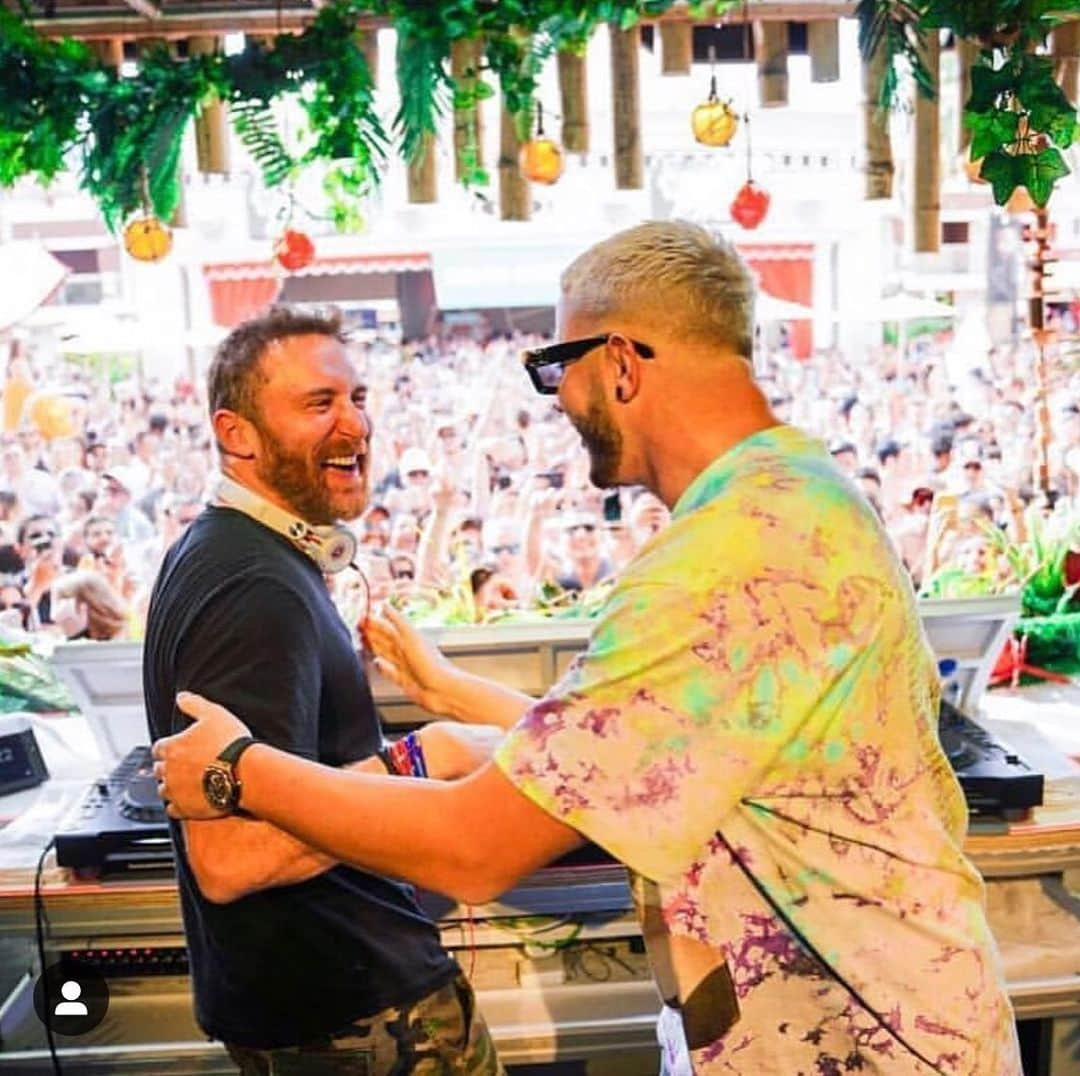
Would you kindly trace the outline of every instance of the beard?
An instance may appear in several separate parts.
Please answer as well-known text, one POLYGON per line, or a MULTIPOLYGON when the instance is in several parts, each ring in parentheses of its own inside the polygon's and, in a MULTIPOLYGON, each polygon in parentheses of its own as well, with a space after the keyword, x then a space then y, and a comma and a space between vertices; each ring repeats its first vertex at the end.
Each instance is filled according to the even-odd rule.
POLYGON ((599 488, 609 488, 616 485, 622 456, 622 435, 610 418, 600 386, 594 386, 590 394, 585 414, 579 417, 568 416, 581 437, 590 457, 590 481, 599 488))
MULTIPOLYGON (((333 490, 327 480, 327 472, 321 465, 318 457, 290 452, 267 431, 260 428, 259 432, 265 449, 263 457, 256 462, 256 474, 260 481, 277 492, 297 516, 314 525, 329 525, 338 520, 352 520, 361 515, 367 504, 366 482, 361 481, 359 489, 351 492, 333 490)), ((353 448, 325 451, 323 458, 353 454, 353 448)), ((360 456, 359 463, 362 477, 366 457, 360 456)))

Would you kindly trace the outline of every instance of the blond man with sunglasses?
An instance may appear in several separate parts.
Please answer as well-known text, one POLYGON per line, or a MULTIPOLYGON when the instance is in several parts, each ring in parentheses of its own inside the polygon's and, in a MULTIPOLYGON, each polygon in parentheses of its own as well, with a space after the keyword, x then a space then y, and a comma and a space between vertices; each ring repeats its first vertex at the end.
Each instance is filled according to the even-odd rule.
MULTIPOLYGON (((816 439, 776 421, 751 372, 753 288, 747 269, 727 243, 688 223, 654 222, 623 232, 585 252, 563 275, 556 345, 527 353, 524 367, 538 391, 556 395, 589 454, 595 485, 645 485, 673 515, 623 572, 598 619, 587 650, 538 702, 448 664, 393 613, 367 626, 382 669, 429 710, 508 729, 493 761, 462 781, 426 783, 337 772, 257 744, 246 751, 237 772, 243 808, 341 859, 406 878, 469 902, 489 899, 546 862, 591 839, 627 865, 661 996, 660 1040, 665 1074, 834 1072, 1020 1076, 1012 1015, 985 915, 981 882, 961 851, 967 810, 937 739, 938 678, 905 574, 873 512, 816 439)), ((198 721, 190 731, 155 745, 161 791, 173 815, 210 819, 222 814, 202 785, 218 754, 247 729, 239 717, 199 696, 183 695, 177 704, 198 721)))

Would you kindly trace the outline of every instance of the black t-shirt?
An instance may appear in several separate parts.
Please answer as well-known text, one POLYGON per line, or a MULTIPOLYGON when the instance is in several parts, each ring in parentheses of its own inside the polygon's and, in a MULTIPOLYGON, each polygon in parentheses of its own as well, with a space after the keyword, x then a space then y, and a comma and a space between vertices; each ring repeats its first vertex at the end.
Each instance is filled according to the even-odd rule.
MULTIPOLYGON (((178 690, 192 690, 228 707, 249 726, 256 738, 307 758, 337 767, 370 755, 381 742, 379 721, 364 672, 316 565, 285 539, 236 510, 207 508, 166 555, 151 598, 144 651, 144 687, 150 732, 154 739, 179 730, 187 721, 173 705, 178 690)), ((225 905, 210 903, 201 895, 186 857, 179 825, 171 822, 198 1022, 210 1036, 240 1045, 267 1048, 298 1044, 393 1005, 406 1004, 438 988, 457 971, 439 941, 437 929, 417 907, 411 887, 341 865, 300 884, 265 889, 225 905)))

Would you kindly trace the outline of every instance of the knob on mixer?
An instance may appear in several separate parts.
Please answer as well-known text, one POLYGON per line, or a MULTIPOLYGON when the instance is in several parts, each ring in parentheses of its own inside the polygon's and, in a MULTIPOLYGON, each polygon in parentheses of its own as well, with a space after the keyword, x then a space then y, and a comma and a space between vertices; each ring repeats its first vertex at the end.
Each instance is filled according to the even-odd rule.
POLYGON ((120 798, 119 809, 122 815, 132 820, 145 821, 159 821, 165 819, 164 809, 157 792, 156 780, 150 768, 140 768, 129 779, 120 798))

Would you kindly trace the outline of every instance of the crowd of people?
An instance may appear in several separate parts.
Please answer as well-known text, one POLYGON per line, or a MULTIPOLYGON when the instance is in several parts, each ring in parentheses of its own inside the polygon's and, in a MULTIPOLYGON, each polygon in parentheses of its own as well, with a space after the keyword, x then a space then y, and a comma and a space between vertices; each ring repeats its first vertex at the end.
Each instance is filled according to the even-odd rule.
MULTIPOLYGON (((581 441, 553 399, 533 392, 516 356, 537 339, 520 337, 478 343, 466 338, 405 344, 378 341, 353 347, 367 386, 367 408, 374 428, 370 457, 371 503, 356 528, 364 579, 349 571, 332 579, 338 606, 352 620, 366 603, 392 598, 415 614, 457 623, 483 621, 539 605, 551 611, 587 601, 667 522, 667 509, 646 490, 603 491, 591 486, 581 441)), ((168 385, 149 379, 112 380, 40 354, 17 339, 10 341, 4 382, 0 460, 0 626, 69 638, 140 638, 148 593, 164 552, 202 509, 217 462, 202 385, 182 378, 168 385)), ((917 586, 931 592, 942 571, 959 568, 967 576, 1005 575, 1007 568, 995 560, 993 530, 1020 541, 1031 511, 1068 516, 1080 490, 1080 372, 1055 364, 1050 397, 1050 501, 1035 483, 1038 425, 1031 348, 1023 343, 995 349, 958 377, 945 360, 948 341, 927 337, 900 351, 888 347, 855 358, 829 349, 802 363, 777 350, 758 357, 758 377, 777 416, 824 439, 834 459, 875 507, 917 586)))

